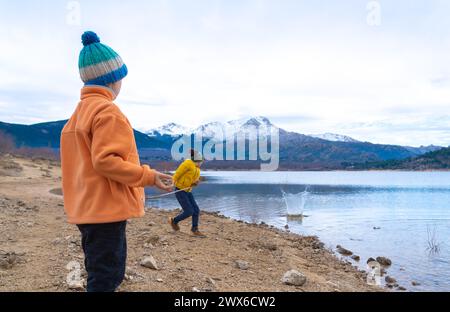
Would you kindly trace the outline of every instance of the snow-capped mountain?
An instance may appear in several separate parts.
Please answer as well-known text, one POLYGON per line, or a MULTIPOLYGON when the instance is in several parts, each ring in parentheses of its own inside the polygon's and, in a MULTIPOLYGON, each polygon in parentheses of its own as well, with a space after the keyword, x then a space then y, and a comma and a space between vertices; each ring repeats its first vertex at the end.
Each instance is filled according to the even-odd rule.
POLYGON ((227 123, 214 122, 203 125, 197 128, 192 132, 196 135, 202 135, 203 138, 212 139, 219 141, 237 136, 239 138, 256 139, 258 135, 265 136, 269 136, 271 132, 277 129, 266 117, 254 117, 252 118, 246 118, 225 122, 227 123))
POLYGON ((174 123, 170 123, 157 128, 146 132, 147 135, 151 136, 164 135, 173 136, 177 136, 185 134, 188 134, 192 132, 192 130, 188 128, 178 124, 174 123))
MULTIPOLYGON (((258 116, 258 117, 245 118, 229 121, 224 123, 220 122, 211 122, 200 126, 194 129, 189 128, 172 122, 155 129, 146 132, 146 134, 152 137, 161 136, 166 136, 177 137, 183 135, 188 135, 195 134, 198 138, 200 135, 205 139, 211 139, 219 141, 236 138, 246 138, 251 140, 256 139, 258 135, 269 136, 275 130, 284 131, 273 124, 267 117, 258 116)), ((331 133, 325 133, 323 134, 319 134, 307 135, 310 137, 316 138, 328 141, 337 142, 348 142, 353 143, 360 142, 350 137, 343 135, 331 133)))
POLYGON ((256 139, 258 135, 269 136, 271 132, 277 129, 266 117, 253 117, 251 118, 246 118, 230 121, 224 123, 218 122, 212 122, 202 125, 195 129, 191 129, 175 123, 170 123, 155 129, 146 132, 147 135, 152 136, 162 136, 166 135, 174 137, 182 135, 189 135, 194 134, 197 136, 201 136, 205 139, 211 139, 221 141, 230 138, 246 136, 247 139, 256 139))
MULTIPOLYGON (((267 137, 275 130, 278 130, 280 134, 280 142, 289 142, 288 145, 297 140, 297 146, 300 142, 305 142, 314 143, 316 139, 326 140, 330 142, 363 143, 348 136, 331 133, 304 135, 294 132, 289 132, 275 126, 268 118, 259 116, 258 117, 244 118, 226 122, 211 122, 192 129, 172 122, 155 129, 144 132, 152 139, 158 140, 166 144, 171 144, 172 141, 182 135, 189 135, 194 134, 199 138, 200 134, 203 139, 218 141, 241 139, 255 140, 260 135, 267 137)), ((438 150, 443 147, 435 146, 429 146, 425 147, 401 147, 413 155, 420 155, 432 151, 438 150)))
POLYGON ((346 142, 355 143, 360 142, 348 136, 338 134, 330 133, 325 133, 323 134, 314 134, 308 135, 315 138, 317 138, 328 141, 337 142, 346 142))

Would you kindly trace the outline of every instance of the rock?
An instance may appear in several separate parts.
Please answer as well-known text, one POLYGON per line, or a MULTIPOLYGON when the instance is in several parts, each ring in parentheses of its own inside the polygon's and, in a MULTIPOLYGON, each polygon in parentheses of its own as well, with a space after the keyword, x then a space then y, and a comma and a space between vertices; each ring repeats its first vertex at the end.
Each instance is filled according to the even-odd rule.
POLYGON ((139 279, 142 279, 144 276, 138 273, 135 269, 128 267, 127 266, 126 271, 125 278, 126 280, 131 282, 135 281, 139 279))
POLYGON ((360 261, 360 256, 356 255, 352 255, 351 258, 355 261, 360 261))
POLYGON ((275 243, 269 242, 267 242, 263 244, 262 243, 262 247, 268 250, 273 251, 274 251, 278 249, 278 247, 275 243))
POLYGON ((236 260, 235 263, 235 267, 240 269, 243 270, 247 270, 249 267, 249 263, 245 261, 240 260, 236 260))
POLYGON ((206 282, 214 286, 216 286, 216 282, 212 278, 208 277, 206 280, 206 282))
POLYGON ((3 259, 0 259, 0 269, 8 269, 12 268, 12 264, 10 264, 7 260, 3 259))
POLYGON ((303 286, 306 282, 306 276, 296 270, 291 270, 287 272, 286 272, 282 278, 281 280, 283 284, 294 286, 303 286))
POLYGON ((325 246, 326 245, 322 242, 314 242, 311 247, 314 249, 323 249, 325 246))
POLYGON ((163 279, 159 278, 155 280, 158 282, 161 283, 163 282, 163 279))
POLYGON ((61 243, 62 241, 62 239, 60 238, 55 238, 52 242, 53 245, 57 245, 61 243))
POLYGON ((420 283, 416 281, 413 281, 411 282, 412 286, 420 286, 421 284, 420 283))
POLYGON ((49 192, 54 195, 62 196, 63 195, 62 190, 61 188, 54 188, 56 189, 51 189, 49 192))
POLYGON ((270 251, 274 251, 278 249, 278 247, 276 243, 268 241, 254 241, 256 242, 252 242, 248 245, 250 248, 259 249, 266 249, 270 251))
POLYGON ((382 228, 380 227, 373 227, 374 230, 380 230, 382 228))
POLYGON ((378 257, 377 256, 376 261, 379 263, 384 266, 390 266, 392 265, 392 261, 388 258, 384 257, 378 257))
POLYGON ((395 278, 388 276, 386 276, 385 279, 386 283, 391 284, 395 284, 397 282, 395 278))
POLYGON ((83 291, 85 289, 83 280, 73 280, 75 281, 70 281, 68 284, 68 288, 71 290, 79 291, 83 291))
POLYGON ((337 252, 342 255, 346 256, 350 256, 353 255, 353 252, 345 248, 340 245, 337 245, 336 248, 337 248, 337 252))
POLYGON ((158 268, 157 264, 155 260, 152 256, 147 256, 142 259, 140 263, 141 266, 155 270, 158 270, 158 268))
POLYGON ((398 285, 397 290, 404 291, 408 290, 404 287, 400 286, 399 286, 398 285))
POLYGON ((371 262, 375 262, 377 261, 373 258, 371 257, 367 260, 367 264, 369 264, 371 262))
POLYGON ((162 235, 159 239, 159 242, 162 243, 166 243, 168 241, 167 237, 163 236, 162 235))
POLYGON ((142 247, 147 248, 153 249, 154 247, 152 243, 144 243, 144 246, 142 247))
POLYGON ((6 252, 0 251, 0 269, 10 269, 18 262, 18 258, 15 252, 6 252))
POLYGON ((194 292, 200 292, 200 291, 197 287, 193 287, 192 290, 194 292))
POLYGON ((150 243, 154 245, 160 241, 160 236, 155 234, 155 235, 150 236, 146 241, 148 243, 150 243))

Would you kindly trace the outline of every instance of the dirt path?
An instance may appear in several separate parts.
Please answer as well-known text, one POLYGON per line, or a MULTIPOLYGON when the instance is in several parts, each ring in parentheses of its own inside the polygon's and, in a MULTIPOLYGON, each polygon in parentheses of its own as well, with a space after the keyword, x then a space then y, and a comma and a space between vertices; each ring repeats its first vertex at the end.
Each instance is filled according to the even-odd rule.
MULTIPOLYGON (((130 221, 128 227, 128 258, 127 279, 121 287, 121 291, 297 291, 377 291, 381 289, 368 285, 365 281, 365 274, 356 270, 351 264, 342 262, 334 256, 314 237, 303 237, 264 226, 249 225, 212 214, 202 214, 202 223, 208 236, 205 240, 189 236, 188 224, 183 225, 181 233, 173 233, 166 222, 168 216, 175 213, 150 208, 144 218, 130 221), (280 281, 283 275, 292 268, 306 275, 306 283, 302 286, 287 286, 280 281), (159 269, 155 270, 141 266, 140 262, 146 256, 153 256, 159 269), (236 267, 236 261, 241 261, 241 268, 236 267)), ((62 198, 56 189, 60 187, 60 168, 49 161, 2 157, 0 161, 0 251, 3 261, 0 265, 0 291, 69 291, 66 278, 69 271, 66 267, 69 262, 76 261, 82 266, 83 256, 80 246, 80 237, 76 227, 66 224, 62 198)))

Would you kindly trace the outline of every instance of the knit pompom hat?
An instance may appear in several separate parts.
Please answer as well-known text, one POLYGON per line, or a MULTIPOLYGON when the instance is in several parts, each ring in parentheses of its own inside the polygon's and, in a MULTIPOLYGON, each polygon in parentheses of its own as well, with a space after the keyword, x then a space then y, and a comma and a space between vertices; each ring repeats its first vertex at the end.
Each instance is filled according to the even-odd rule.
POLYGON ((104 44, 100 43, 100 39, 97 34, 91 31, 87 31, 82 36, 82 42, 84 47, 80 53, 79 60, 79 64, 80 76, 85 85, 100 85, 105 86, 123 79, 128 74, 128 70, 121 58, 113 49, 104 44))

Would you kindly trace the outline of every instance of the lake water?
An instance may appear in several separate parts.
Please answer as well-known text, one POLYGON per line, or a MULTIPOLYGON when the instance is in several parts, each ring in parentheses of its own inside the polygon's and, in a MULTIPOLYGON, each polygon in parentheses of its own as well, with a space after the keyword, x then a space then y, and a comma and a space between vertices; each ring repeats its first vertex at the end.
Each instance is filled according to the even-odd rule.
MULTIPOLYGON (((284 229, 287 224, 290 231, 301 234, 316 235, 325 243, 326 247, 335 247, 339 244, 361 256, 361 262, 352 262, 362 269, 367 269, 366 261, 369 257, 386 256, 392 260, 393 264, 388 270, 388 275, 396 278, 399 284, 413 291, 450 291, 450 249, 447 241, 450 236, 450 172, 377 172, 202 172, 206 180, 193 191, 201 209, 207 211, 217 211, 229 217, 254 223, 263 222, 284 229), (431 240, 439 247, 433 252, 428 247, 431 240), (288 215, 302 213, 307 216, 302 218, 292 218, 288 215), (410 284, 414 281, 420 282, 420 286, 414 287, 410 284), (283 192, 289 195, 283 197, 283 192)), ((168 209, 179 207, 174 195, 165 198, 149 201, 146 205, 168 209)))

